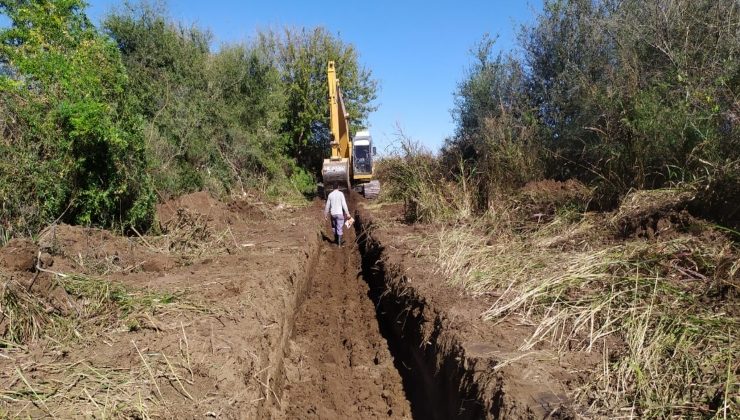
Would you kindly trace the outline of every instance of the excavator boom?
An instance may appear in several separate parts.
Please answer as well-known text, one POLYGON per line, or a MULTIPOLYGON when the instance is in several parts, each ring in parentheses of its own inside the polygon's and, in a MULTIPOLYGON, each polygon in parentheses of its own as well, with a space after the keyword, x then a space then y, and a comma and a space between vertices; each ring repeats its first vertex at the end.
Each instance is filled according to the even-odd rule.
POLYGON ((374 150, 369 132, 365 129, 358 132, 354 143, 351 139, 349 129, 348 116, 345 107, 339 80, 336 73, 335 62, 329 61, 327 71, 330 112, 331 150, 330 158, 324 159, 322 167, 322 175, 325 192, 330 185, 337 184, 342 188, 349 190, 355 183, 355 189, 362 192, 368 199, 377 197, 380 187, 379 182, 373 179, 373 160, 374 150), (356 142, 357 146, 352 145, 356 142))
POLYGON ((331 147, 331 159, 346 158, 350 157, 351 147, 347 117, 344 101, 339 86, 339 81, 336 75, 336 71, 333 60, 328 63, 328 79, 330 107, 330 116, 332 140, 331 147))
POLYGON ((322 167, 322 176, 325 187, 335 183, 344 188, 350 189, 351 151, 351 145, 346 112, 335 68, 334 61, 328 62, 328 78, 330 113, 331 147, 331 154, 330 158, 324 160, 322 167))

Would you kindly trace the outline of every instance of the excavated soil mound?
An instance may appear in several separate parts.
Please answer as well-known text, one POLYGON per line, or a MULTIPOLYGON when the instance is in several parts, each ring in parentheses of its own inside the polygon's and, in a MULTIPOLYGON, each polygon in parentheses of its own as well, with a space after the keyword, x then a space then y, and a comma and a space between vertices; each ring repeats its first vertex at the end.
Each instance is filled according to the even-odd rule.
POLYGON ((43 233, 38 242, 15 240, 0 251, 0 418, 274 418, 408 418, 411 412, 402 380, 376 317, 352 232, 347 229, 347 245, 339 249, 318 235, 323 203, 300 209, 237 200, 227 205, 201 192, 160 204, 158 212, 163 234, 126 237, 102 230, 63 225, 52 226, 43 233))
POLYGON ((569 207, 576 209, 584 210, 592 195, 592 191, 583 184, 576 180, 571 179, 564 182, 552 180, 533 181, 526 184, 517 194, 517 200, 525 213, 525 216, 535 216, 539 218, 547 217, 551 217, 558 208, 569 207))
POLYGON ((160 220, 165 222, 185 213, 198 222, 175 227, 163 235, 123 237, 102 230, 60 225, 47 229, 36 244, 26 241, 13 241, 0 252, 0 418, 219 418, 226 419, 280 417, 284 373, 283 364, 297 308, 317 257, 319 240, 315 223, 316 209, 271 208, 274 219, 252 217, 246 210, 263 204, 239 203, 228 206, 201 192, 160 205, 160 220), (189 241, 190 247, 169 246, 182 238, 189 241), (39 251, 44 272, 34 272, 39 251))
POLYGON ((33 271, 35 267, 37 255, 38 247, 30 241, 25 239, 13 239, 4 247, 0 251, 0 267, 12 271, 33 271))
POLYGON ((641 238, 652 239, 658 237, 670 237, 679 232, 686 232, 692 225, 697 223, 686 209, 694 194, 688 191, 664 189, 662 190, 652 190, 636 191, 626 196, 622 201, 619 208, 612 218, 611 223, 616 230, 619 238, 641 238))

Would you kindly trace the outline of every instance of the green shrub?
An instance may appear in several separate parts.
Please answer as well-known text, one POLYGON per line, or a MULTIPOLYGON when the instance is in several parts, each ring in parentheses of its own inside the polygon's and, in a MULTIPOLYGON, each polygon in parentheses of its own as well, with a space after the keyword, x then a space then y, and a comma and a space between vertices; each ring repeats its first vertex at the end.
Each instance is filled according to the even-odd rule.
POLYGON ((596 190, 592 205, 612 207, 631 189, 652 189, 691 183, 700 191, 696 208, 708 207, 716 220, 736 225, 737 215, 726 214, 732 209, 722 199, 736 184, 740 147, 737 95, 740 79, 740 10, 734 2, 680 0, 671 2, 563 0, 547 0, 534 23, 521 29, 519 36, 521 50, 511 54, 492 55, 493 42, 486 36, 475 52, 470 70, 457 89, 454 113, 458 130, 447 142, 442 154, 447 169, 453 171, 461 157, 469 168, 475 168, 480 208, 484 209, 487 200, 499 190, 512 190, 533 179, 580 180, 596 190))
MULTIPOLYGON (((170 19, 165 11, 144 3, 125 6, 123 11, 111 14, 105 19, 104 27, 121 49, 128 72, 135 82, 132 90, 137 100, 137 108, 147 120, 144 131, 153 162, 152 172, 157 191, 164 197, 205 189, 219 195, 246 188, 257 188, 275 197, 308 194, 314 187, 313 176, 296 166, 296 154, 291 145, 291 130, 286 130, 289 110, 294 108, 287 92, 291 90, 285 76, 287 69, 278 64, 276 48, 263 40, 254 44, 223 45, 216 53, 209 51, 211 38, 208 32, 192 26, 185 26, 170 19)), ((318 81, 310 87, 317 90, 318 81)))
POLYGON ((126 93, 128 80, 117 48, 91 26, 84 13, 84 2, 72 0, 46 0, 31 2, 1 2, 0 11, 10 18, 12 25, 0 31, 0 88, 5 119, 1 124, 9 140, 0 145, 4 161, 0 169, 0 187, 3 199, 0 220, 23 233, 34 232, 42 225, 57 219, 72 223, 146 228, 152 221, 154 197, 148 176, 140 116, 132 110, 130 98, 126 93))

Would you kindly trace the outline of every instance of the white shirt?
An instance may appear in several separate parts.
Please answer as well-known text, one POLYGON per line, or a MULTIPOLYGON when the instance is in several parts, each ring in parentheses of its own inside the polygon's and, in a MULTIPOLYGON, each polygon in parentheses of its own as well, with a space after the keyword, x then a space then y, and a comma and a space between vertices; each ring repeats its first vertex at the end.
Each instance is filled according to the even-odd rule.
POLYGON ((324 214, 328 214, 331 212, 332 215, 340 215, 349 214, 349 212, 344 195, 338 188, 329 194, 327 198, 324 214))

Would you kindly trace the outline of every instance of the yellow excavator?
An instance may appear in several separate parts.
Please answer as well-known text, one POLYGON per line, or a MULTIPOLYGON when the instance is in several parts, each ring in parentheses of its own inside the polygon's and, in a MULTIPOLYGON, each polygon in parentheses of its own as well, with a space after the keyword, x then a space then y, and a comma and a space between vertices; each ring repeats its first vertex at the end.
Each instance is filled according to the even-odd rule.
POLYGON ((380 191, 380 184, 378 180, 373 179, 374 175, 373 157, 377 153, 372 144, 372 139, 368 130, 361 130, 357 132, 352 140, 350 140, 349 126, 345 107, 334 62, 330 61, 328 65, 328 78, 330 113, 331 149, 331 157, 324 159, 322 167, 323 184, 327 192, 329 186, 337 182, 342 189, 352 189, 363 194, 368 199, 376 198, 380 191))

